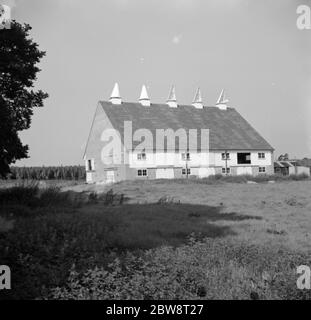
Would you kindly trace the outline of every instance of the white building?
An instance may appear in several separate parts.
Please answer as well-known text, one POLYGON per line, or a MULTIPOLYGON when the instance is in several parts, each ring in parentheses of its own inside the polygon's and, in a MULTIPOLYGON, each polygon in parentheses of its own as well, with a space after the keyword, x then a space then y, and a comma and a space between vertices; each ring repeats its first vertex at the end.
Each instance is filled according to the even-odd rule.
POLYGON ((234 108, 228 107, 228 101, 223 90, 215 106, 204 106, 199 88, 196 93, 192 105, 178 105, 174 87, 171 88, 166 104, 157 104, 151 103, 144 85, 138 103, 123 102, 121 98, 119 88, 116 83, 109 101, 100 101, 97 106, 84 155, 87 173, 87 183, 106 183, 134 179, 148 179, 202 177, 218 174, 242 175, 273 174, 273 148, 234 108), (166 139, 162 148, 157 148, 157 133, 158 129, 167 130, 177 133, 179 129, 192 130, 197 130, 197 146, 182 146, 177 138, 173 148, 166 139), (144 148, 137 151, 138 147, 142 145, 143 138, 136 141, 132 139, 132 146, 127 144, 128 137, 125 133, 126 123, 131 123, 132 129, 131 137, 140 136, 141 129, 148 129, 152 136, 152 141, 144 144, 144 148), (104 130, 113 130, 118 133, 117 138, 121 152, 117 157, 107 150, 110 141, 104 140, 103 135, 104 130), (209 129, 209 141, 205 142, 201 129, 209 129))

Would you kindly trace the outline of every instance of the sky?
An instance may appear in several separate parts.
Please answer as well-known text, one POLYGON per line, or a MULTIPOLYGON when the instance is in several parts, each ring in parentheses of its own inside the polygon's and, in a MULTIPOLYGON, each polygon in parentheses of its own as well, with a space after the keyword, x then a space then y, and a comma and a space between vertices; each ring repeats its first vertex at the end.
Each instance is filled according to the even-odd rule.
POLYGON ((151 101, 155 103, 165 103, 171 84, 175 84, 177 99, 180 104, 190 104, 199 85, 205 105, 214 105, 222 88, 225 88, 231 106, 237 109, 274 148, 276 156, 286 152, 292 157, 311 157, 311 30, 298 30, 297 25, 297 6, 303 4, 311 6, 311 0, 94 0, 90 1, 70 0, 1 0, 12 7, 12 17, 19 22, 29 23, 32 27, 31 36, 47 54, 40 64, 41 70, 35 87, 50 93, 42 108, 35 110, 31 128, 20 133, 22 141, 29 145, 29 159, 18 161, 16 165, 66 165, 83 164, 83 153, 98 100, 108 100, 115 81, 119 83, 123 101, 138 101, 142 85, 146 84, 151 101))

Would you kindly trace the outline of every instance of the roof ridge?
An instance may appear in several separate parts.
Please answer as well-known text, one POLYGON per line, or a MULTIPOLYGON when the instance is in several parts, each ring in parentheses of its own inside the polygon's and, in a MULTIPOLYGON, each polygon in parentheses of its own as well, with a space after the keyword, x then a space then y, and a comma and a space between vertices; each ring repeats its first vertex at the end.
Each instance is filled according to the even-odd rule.
MULTIPOLYGON (((141 106, 142 105, 138 102, 134 101, 123 101, 121 106, 123 107, 127 104, 131 104, 139 106, 141 106)), ((168 109, 172 109, 164 102, 162 103, 158 102, 154 102, 150 104, 153 105, 158 105, 167 107, 168 109)), ((178 104, 178 107, 191 107, 192 109, 201 110, 196 108, 191 104, 178 104)), ((202 107, 207 108, 211 108, 219 110, 219 108, 213 105, 205 105, 202 107)), ((108 100, 100 100, 97 102, 102 103, 107 103, 111 104, 112 103, 108 100)), ((228 110, 231 109, 235 110, 237 109, 231 106, 227 108, 228 110)), ((174 108, 174 110, 178 109, 179 108, 174 108)), ((116 107, 116 105, 113 105, 113 107, 116 107)))

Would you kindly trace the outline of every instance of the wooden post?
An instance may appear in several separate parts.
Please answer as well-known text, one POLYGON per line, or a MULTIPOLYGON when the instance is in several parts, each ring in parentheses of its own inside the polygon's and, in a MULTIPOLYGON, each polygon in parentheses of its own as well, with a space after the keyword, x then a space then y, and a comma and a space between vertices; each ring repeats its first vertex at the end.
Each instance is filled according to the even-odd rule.
POLYGON ((186 152, 186 177, 188 180, 188 152, 186 152))
POLYGON ((227 172, 227 150, 225 150, 225 169, 226 173, 225 171, 226 177, 228 175, 227 172))

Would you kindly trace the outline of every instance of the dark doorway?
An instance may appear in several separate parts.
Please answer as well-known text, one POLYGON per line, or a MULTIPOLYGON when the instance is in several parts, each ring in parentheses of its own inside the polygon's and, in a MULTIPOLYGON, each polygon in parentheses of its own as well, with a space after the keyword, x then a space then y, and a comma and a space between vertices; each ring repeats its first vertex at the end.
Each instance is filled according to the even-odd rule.
POLYGON ((251 154, 249 153, 237 153, 237 160, 238 164, 251 164, 251 154))

